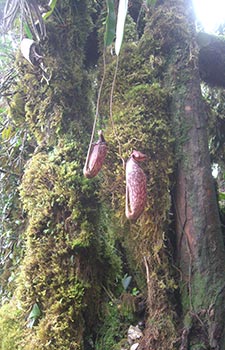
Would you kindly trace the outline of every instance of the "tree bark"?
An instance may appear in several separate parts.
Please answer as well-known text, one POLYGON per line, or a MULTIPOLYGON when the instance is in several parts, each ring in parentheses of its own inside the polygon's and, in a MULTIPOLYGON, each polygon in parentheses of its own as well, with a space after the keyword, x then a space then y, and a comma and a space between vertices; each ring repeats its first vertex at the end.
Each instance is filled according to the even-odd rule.
MULTIPOLYGON (((155 61, 165 62, 165 74, 155 73, 156 77, 161 77, 161 84, 169 88, 171 95, 171 110, 173 130, 175 139, 176 167, 173 194, 173 203, 175 219, 176 249, 176 264, 182 275, 179 282, 182 308, 181 322, 183 326, 179 349, 183 350, 202 349, 212 349, 223 350, 225 346, 224 340, 225 328, 225 310, 223 299, 225 292, 225 255, 215 190, 211 169, 208 145, 207 124, 205 109, 200 87, 201 80, 200 75, 207 67, 202 59, 203 51, 199 53, 199 49, 191 1, 183 0, 166 0, 154 10, 145 34, 151 36, 150 43, 155 39, 155 61)), ((145 344, 141 349, 153 349, 145 344)), ((151 288, 151 281, 148 286, 151 288)))
POLYGON ((177 130, 176 137, 176 150, 178 159, 174 192, 175 218, 177 242, 177 263, 182 273, 182 280, 180 286, 183 309, 183 322, 188 335, 188 349, 193 349, 201 343, 201 349, 224 349, 225 345, 224 340, 225 325, 224 321, 225 309, 222 300, 222 294, 224 297, 225 281, 225 256, 217 204, 209 157, 206 115, 200 89, 201 54, 198 63, 198 51, 192 11, 190 3, 177 1, 176 10, 172 1, 168 1, 168 11, 177 11, 175 15, 186 17, 184 24, 188 33, 189 38, 185 37, 173 46, 173 53, 170 58, 172 63, 169 67, 169 83, 174 85, 172 108, 174 130, 177 130), (176 72, 175 80, 171 72, 176 72))
MULTIPOLYGON (((127 145, 132 136, 132 112, 140 118, 135 121, 135 135, 140 149, 144 149, 151 158, 149 167, 152 184, 157 183, 160 190, 166 181, 160 177, 165 170, 165 159, 161 158, 162 145, 165 153, 165 128, 154 155, 154 142, 157 143, 156 130, 158 125, 155 119, 155 101, 145 94, 147 90, 146 86, 160 86, 161 91, 166 88, 171 98, 167 113, 171 115, 171 120, 175 145, 175 156, 176 160, 174 186, 172 192, 175 223, 176 247, 176 264, 180 274, 177 279, 180 289, 181 303, 177 323, 172 319, 171 303, 166 292, 161 288, 163 269, 167 269, 167 277, 170 272, 162 249, 157 251, 164 226, 165 208, 160 207, 156 199, 157 195, 153 184, 149 195, 152 207, 146 211, 146 215, 138 228, 140 242, 144 241, 143 247, 140 251, 139 258, 145 259, 147 273, 149 322, 140 345, 140 350, 167 349, 191 350, 198 349, 204 350, 215 349, 224 350, 225 314, 223 299, 225 291, 225 255, 214 185, 211 169, 208 145, 206 113, 200 87, 201 80, 200 75, 199 50, 191 0, 165 0, 159 1, 147 23, 146 30, 139 46, 143 59, 141 69, 137 81, 128 61, 133 59, 133 52, 131 48, 121 53, 119 77, 124 77, 134 86, 138 86, 144 101, 144 107, 140 102, 130 87, 121 83, 115 93, 116 97, 113 107, 117 112, 116 125, 121 142, 127 145), (136 103, 144 116, 142 123, 148 120, 148 125, 141 129, 139 122, 141 118, 134 108, 136 103), (138 133, 140 129, 143 135, 148 130, 148 141, 138 133), (162 328, 162 322, 168 327, 167 336, 162 328), (156 126, 154 132, 146 128, 151 124, 156 126), (124 59, 126 62, 126 76, 123 70, 124 59), (180 340, 175 342, 173 334, 177 331, 176 337, 180 340), (149 68, 149 62, 152 62, 153 74, 149 68), (159 166, 154 162, 154 157, 158 160, 159 166), (148 78, 145 77, 146 71, 150 72, 148 78), (123 113, 128 113, 125 120, 123 113), (158 263, 158 270, 153 266, 158 263), (130 100, 126 100, 126 96, 130 96, 130 100), (169 322, 174 326, 169 328, 169 322), (146 232, 150 232, 147 239, 146 232)), ((162 105, 158 109, 158 122, 162 119, 167 122, 165 115, 160 116, 162 105)), ((113 174, 108 175, 112 182, 113 174)), ((131 238, 129 244, 133 248, 131 238)), ((116 177, 112 184, 117 183, 116 177)), ((120 173, 117 167, 115 173, 120 173)))

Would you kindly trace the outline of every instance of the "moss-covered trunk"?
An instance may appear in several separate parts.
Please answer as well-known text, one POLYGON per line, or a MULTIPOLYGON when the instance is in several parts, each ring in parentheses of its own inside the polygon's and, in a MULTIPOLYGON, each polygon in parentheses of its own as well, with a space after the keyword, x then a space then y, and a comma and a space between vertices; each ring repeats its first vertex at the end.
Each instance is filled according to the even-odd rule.
POLYGON ((16 287, 12 300, 0 309, 0 323, 1 349, 8 350, 59 350, 119 350, 123 347, 130 349, 126 340, 129 323, 145 321, 145 330, 138 349, 143 350, 204 350, 208 349, 224 350, 225 342, 223 297, 225 292, 224 283, 225 257, 214 186, 210 166, 205 109, 201 94, 198 64, 198 47, 196 42, 192 9, 189 0, 172 0, 156 1, 156 6, 145 13, 146 28, 138 40, 134 17, 144 23, 143 16, 138 16, 141 1, 131 1, 130 14, 127 19, 124 42, 120 55, 114 92, 112 86, 117 59, 106 50, 106 66, 102 67, 102 57, 98 62, 98 77, 106 73, 100 103, 100 119, 97 125, 103 129, 108 145, 108 152, 101 174, 93 180, 85 179, 82 172, 93 120, 93 104, 96 82, 96 67, 87 72, 86 63, 94 66, 97 40, 102 53, 102 21, 106 13, 105 3, 88 0, 58 0, 56 11, 47 21, 47 40, 41 44, 50 80, 48 84, 42 79, 42 72, 18 56, 17 63, 19 74, 15 93, 10 104, 10 113, 13 120, 27 128, 31 148, 36 145, 25 168, 19 191, 27 222, 24 234, 24 255, 16 279, 16 287), (129 222, 125 216, 125 176, 123 164, 134 149, 146 153, 147 159, 142 167, 147 177, 148 200, 144 212, 136 222, 129 222), (129 286, 127 273, 133 277, 129 286), (114 105, 109 105, 111 97, 114 105))
POLYGON ((97 183, 84 178, 82 171, 93 120, 92 100, 93 95, 92 88, 93 82, 89 77, 84 63, 87 38, 92 28, 91 14, 93 10, 91 1, 66 1, 57 1, 57 10, 46 23, 48 36, 40 46, 44 57, 43 61, 50 79, 48 83, 43 78, 43 72, 37 67, 33 66, 20 55, 17 59, 17 67, 19 74, 15 94, 10 103, 10 114, 14 121, 20 125, 26 125, 27 134, 32 141, 31 148, 35 145, 35 149, 26 165, 19 190, 21 200, 26 217, 26 229, 23 234, 24 246, 24 255, 16 280, 16 288, 13 299, 1 309, 0 341, 2 349, 61 349, 72 350, 84 349, 87 339, 91 342, 93 329, 96 325, 99 314, 99 307, 102 296, 102 285, 109 286, 114 283, 116 274, 120 275, 120 259, 116 258, 110 263, 113 253, 113 241, 105 235, 107 231, 106 218, 104 225, 100 225, 100 205, 97 196, 97 183))
POLYGON ((180 289, 182 308, 182 317, 184 326, 181 349, 221 349, 225 347, 224 338, 225 326, 224 322, 225 310, 223 301, 224 295, 224 263, 225 256, 215 191, 215 186, 212 176, 208 146, 206 109, 201 95, 198 60, 199 51, 197 46, 192 7, 190 1, 171 1, 167 0, 155 16, 154 33, 161 32, 168 50, 167 55, 167 67, 164 81, 166 85, 172 86, 171 93, 172 98, 171 109, 173 129, 176 137, 175 148, 177 161, 173 194, 173 201, 175 217, 176 243, 176 263, 181 272, 180 289), (170 22, 171 30, 166 26, 166 22, 170 22))
MULTIPOLYGON (((137 45, 127 45, 121 55, 118 74, 118 81, 114 95, 114 118, 115 130, 107 135, 110 142, 118 151, 123 158, 127 157, 132 148, 143 151, 150 156, 145 168, 148 178, 148 205, 139 222, 126 228, 124 242, 128 256, 134 261, 145 267, 147 280, 148 315, 144 337, 138 347, 143 350, 152 349, 220 349, 224 349, 224 317, 225 309, 223 304, 224 292, 224 262, 225 256, 215 191, 210 162, 207 133, 207 121, 204 102, 201 95, 198 60, 199 52, 197 42, 191 2, 182 0, 167 0, 155 7, 147 22, 145 33, 137 45), (173 210, 174 218, 170 226, 169 209, 173 210), (171 259, 171 243, 177 246, 171 259), (174 167, 174 177, 170 175, 172 163, 174 167), (136 67, 134 73, 131 67, 136 67), (171 189, 171 199, 168 193, 171 189)), ((123 171, 115 158, 111 158, 115 167, 113 174, 105 172, 106 187, 113 196, 113 203, 123 223, 123 208, 119 208, 125 192, 118 190, 123 178, 123 171)))

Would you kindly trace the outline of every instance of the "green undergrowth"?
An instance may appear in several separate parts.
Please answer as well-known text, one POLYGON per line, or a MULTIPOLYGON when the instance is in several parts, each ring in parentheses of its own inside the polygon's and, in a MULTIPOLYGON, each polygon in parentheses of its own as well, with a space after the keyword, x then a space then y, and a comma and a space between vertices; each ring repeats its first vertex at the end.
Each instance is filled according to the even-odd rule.
POLYGON ((115 302, 109 301, 111 302, 106 303, 103 309, 104 317, 102 314, 103 321, 100 329, 97 335, 97 339, 95 345, 95 350, 102 350, 106 349, 119 350, 121 347, 122 343, 127 344, 127 332, 129 327, 135 320, 132 308, 129 304, 125 313, 124 310, 121 310, 121 304, 119 304, 119 301, 115 302))
POLYGON ((7 302, 2 305, 0 309, 0 349, 5 350, 14 349, 18 349, 22 339, 23 330, 22 329, 24 325, 24 324, 21 311, 14 301, 10 301, 12 302, 7 302))

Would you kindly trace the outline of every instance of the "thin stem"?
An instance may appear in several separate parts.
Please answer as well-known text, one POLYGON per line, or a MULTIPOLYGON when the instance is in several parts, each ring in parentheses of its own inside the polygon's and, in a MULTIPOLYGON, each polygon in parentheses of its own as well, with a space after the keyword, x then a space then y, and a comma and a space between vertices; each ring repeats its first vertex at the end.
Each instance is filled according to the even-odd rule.
POLYGON ((119 56, 117 56, 116 65, 113 79, 110 96, 110 118, 114 135, 118 143, 119 152, 119 156, 121 159, 123 164, 123 168, 125 168, 125 162, 122 156, 122 147, 117 133, 113 119, 113 95, 115 87, 116 79, 118 70, 119 56))
POLYGON ((103 57, 103 74, 100 85, 98 93, 96 109, 96 111, 93 125, 91 137, 88 150, 86 159, 85 166, 84 168, 87 169, 90 155, 92 145, 95 132, 96 124, 99 113, 99 109, 100 103, 101 94, 105 78, 106 72, 106 51, 104 48, 103 57))

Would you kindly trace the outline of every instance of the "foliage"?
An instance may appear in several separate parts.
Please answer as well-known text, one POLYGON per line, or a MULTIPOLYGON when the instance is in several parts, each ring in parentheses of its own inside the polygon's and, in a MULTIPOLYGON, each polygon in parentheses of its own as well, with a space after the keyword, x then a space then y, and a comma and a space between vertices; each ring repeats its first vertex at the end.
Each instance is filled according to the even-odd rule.
MULTIPOLYGON (((89 181, 82 176, 83 158, 87 141, 86 135, 91 128, 92 119, 91 90, 92 85, 83 65, 85 44, 92 25, 90 15, 91 8, 86 1, 79 2, 68 11, 69 1, 56 4, 61 17, 69 25, 67 30, 57 24, 58 18, 48 17, 48 42, 43 45, 46 65, 52 76, 49 86, 44 82, 38 70, 27 62, 18 54, 17 58, 18 80, 9 107, 9 123, 3 130, 2 136, 11 141, 15 126, 23 130, 26 136, 22 149, 26 151, 21 168, 22 176, 16 185, 17 195, 19 190, 20 198, 26 218, 26 228, 19 223, 19 227, 23 231, 24 249, 19 271, 16 276, 13 297, 21 306, 21 314, 26 323, 20 328, 21 346, 24 350, 35 349, 82 349, 85 327, 91 332, 96 323, 102 295, 102 284, 107 288, 111 288, 120 274, 121 262, 114 247, 115 241, 114 232, 108 228, 109 213, 105 214, 97 195, 98 181, 89 181), (64 40, 59 43, 58 38, 64 35, 64 40)), ((3 341, 7 340, 7 335, 3 335, 3 341)))
POLYGON ((0 348, 3 350, 9 350, 18 349, 21 340, 23 321, 21 318, 21 310, 16 306, 14 301, 9 302, 11 303, 6 303, 1 307, 0 312, 0 348))
POLYGON ((139 292, 136 287, 130 289, 130 293, 128 290, 132 277, 127 275, 127 272, 123 278, 118 279, 114 287, 113 292, 108 288, 107 293, 108 298, 104 300, 101 306, 100 322, 96 330, 96 339, 95 346, 96 350, 111 349, 120 350, 122 345, 124 345, 126 349, 129 345, 127 341, 127 333, 128 329, 131 324, 137 324, 139 320, 143 321, 143 315, 145 311, 145 307, 140 309, 139 303, 144 304, 143 296, 138 294, 139 292))
MULTIPOLYGON (((21 15, 20 18, 21 23, 20 24, 22 29, 26 28, 23 30, 32 34, 35 40, 39 41, 45 39, 46 35, 46 29, 44 21, 42 15, 41 5, 44 7, 44 4, 39 4, 41 3, 32 0, 28 1, 14 0, 6 0, 4 11, 3 19, 2 21, 3 31, 6 32, 11 29, 17 18, 19 11, 21 15), (40 23, 38 27, 35 22, 40 23)), ((22 38, 23 33, 21 33, 22 38)), ((43 11, 46 12, 48 11, 43 11)))
POLYGON ((117 305, 111 302, 109 302, 106 306, 104 318, 104 322, 102 326, 100 334, 96 344, 96 350, 111 349, 116 349, 116 346, 118 342, 122 339, 124 335, 122 334, 121 333, 121 321, 119 315, 119 311, 117 305))
POLYGON ((119 3, 117 17, 117 19, 115 15, 114 0, 107 0, 107 10, 108 12, 106 20, 106 26, 104 36, 104 45, 107 46, 113 45, 112 44, 115 37, 115 52, 118 57, 120 51, 123 39, 125 32, 127 33, 129 32, 129 28, 128 27, 131 22, 127 23, 125 29, 125 22, 127 18, 128 16, 129 18, 128 11, 128 1, 126 0, 120 0, 119 3))
POLYGON ((106 20, 106 25, 104 37, 104 42, 105 46, 107 46, 111 45, 115 36, 115 29, 116 21, 114 5, 114 0, 107 0, 107 8, 108 14, 106 20))
POLYGON ((125 291, 126 291, 129 286, 130 283, 132 279, 132 276, 127 276, 129 275, 125 274, 122 280, 122 284, 125 291))
POLYGON ((0 39, 0 44, 1 50, 0 55, 0 59, 1 75, 8 67, 13 65, 14 53, 13 46, 13 42, 12 38, 13 36, 5 35, 7 36, 1 36, 0 39))
POLYGON ((115 52, 118 57, 122 43, 124 33, 124 29, 125 23, 128 7, 128 0, 120 0, 119 2, 117 19, 116 32, 115 51, 115 52))
POLYGON ((36 302, 33 306, 31 311, 28 317, 28 327, 31 328, 34 326, 35 322, 37 322, 39 318, 41 315, 41 311, 37 303, 36 302))
POLYGON ((127 345, 127 331, 130 325, 131 324, 137 322, 137 318, 135 316, 135 311, 134 298, 131 294, 125 293, 121 294, 120 298, 109 301, 104 303, 103 306, 101 318, 102 318, 102 323, 98 330, 96 343, 95 346, 96 350, 100 350, 109 349, 117 350, 121 349, 122 342, 127 345))
POLYGON ((0 92, 1 96, 0 125, 0 141, 1 145, 0 152, 0 159, 1 163, 0 172, 0 177, 1 181, 0 186, 0 236, 1 248, 0 252, 1 256, 0 264, 1 298, 2 302, 10 297, 15 287, 15 280, 23 249, 23 242, 21 238, 21 234, 24 229, 24 214, 19 199, 17 187, 20 183, 24 165, 29 156, 29 152, 33 149, 32 140, 29 134, 24 118, 24 104, 20 96, 15 90, 18 79, 18 71, 15 62, 16 55, 15 51, 18 44, 18 32, 13 32, 9 34, 2 35, 0 39, 1 53, 0 57, 1 77, 1 83, 0 92), (10 107, 13 115, 10 115, 10 107))
POLYGON ((57 2, 57 0, 52 0, 50 3, 50 10, 47 12, 43 14, 43 16, 44 20, 48 20, 47 19, 53 12, 56 6, 57 2))

